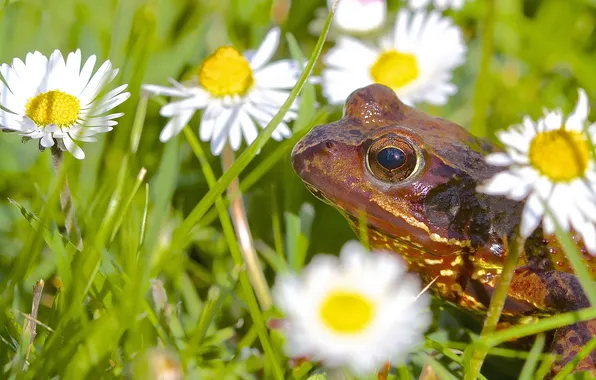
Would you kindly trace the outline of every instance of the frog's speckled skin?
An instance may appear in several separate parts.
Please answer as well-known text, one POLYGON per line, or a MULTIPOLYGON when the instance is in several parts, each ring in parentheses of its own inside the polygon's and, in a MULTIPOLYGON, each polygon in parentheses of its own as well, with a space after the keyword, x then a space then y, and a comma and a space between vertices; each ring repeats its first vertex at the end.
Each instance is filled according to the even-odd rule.
MULTIPOLYGON (((438 296, 468 310, 480 313, 485 312, 507 252, 505 241, 511 236, 519 222, 523 204, 501 197, 489 196, 476 192, 476 186, 501 169, 485 164, 484 155, 498 149, 485 141, 472 136, 461 127, 446 120, 429 116, 402 103, 389 88, 379 85, 371 85, 354 92, 347 100, 344 117, 336 122, 315 127, 296 145, 292 153, 293 166, 313 194, 339 209, 357 230, 359 214, 366 216, 371 247, 388 249, 398 253, 407 260, 411 271, 417 272, 426 283, 438 278, 431 287, 438 296), (373 174, 367 161, 368 147, 389 138, 407 141, 417 162, 411 175, 400 181, 383 180, 373 174)), ((514 275, 503 314, 506 319, 514 320, 524 316, 541 316, 588 307, 588 302, 564 255, 552 236, 543 237, 540 227, 526 242, 524 253, 514 275)), ((590 321, 557 330, 551 349, 564 357, 553 366, 555 373, 596 334, 596 321, 590 321)), ((596 351, 578 365, 577 369, 591 369, 596 375, 596 351)), ((590 268, 595 274, 596 266, 590 262, 590 268)), ((587 261, 593 258, 585 253, 587 261)))

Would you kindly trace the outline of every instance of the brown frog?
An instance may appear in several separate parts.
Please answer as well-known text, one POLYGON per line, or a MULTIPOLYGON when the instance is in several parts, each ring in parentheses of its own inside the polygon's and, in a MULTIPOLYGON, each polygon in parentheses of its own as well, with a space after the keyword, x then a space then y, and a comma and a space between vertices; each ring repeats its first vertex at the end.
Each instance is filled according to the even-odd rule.
MULTIPOLYGON (((485 313, 507 254, 507 242, 519 224, 523 203, 498 196, 489 196, 475 191, 478 185, 502 169, 486 164, 484 156, 499 149, 487 141, 474 137, 458 125, 443 119, 430 116, 402 103, 390 88, 380 85, 371 85, 354 92, 347 100, 344 117, 338 121, 313 128, 293 149, 292 162, 295 170, 314 195, 340 210, 357 231, 361 214, 366 216, 369 243, 372 248, 391 250, 401 255, 408 263, 410 271, 417 272, 426 284, 436 278, 431 287, 436 295, 462 308, 481 314, 485 313)), ((503 320, 518 321, 524 317, 537 317, 589 307, 589 303, 564 254, 552 236, 544 236, 540 226, 525 243, 524 251, 514 274, 503 313, 503 320)), ((596 333, 596 320, 560 328, 555 332, 550 350, 563 358, 553 366, 553 373, 558 372, 596 333)), ((577 366, 575 370, 589 370, 596 374, 596 350, 577 366)), ((596 265, 589 262, 592 273, 596 272, 596 265)), ((585 260, 593 259, 584 251, 585 260)))

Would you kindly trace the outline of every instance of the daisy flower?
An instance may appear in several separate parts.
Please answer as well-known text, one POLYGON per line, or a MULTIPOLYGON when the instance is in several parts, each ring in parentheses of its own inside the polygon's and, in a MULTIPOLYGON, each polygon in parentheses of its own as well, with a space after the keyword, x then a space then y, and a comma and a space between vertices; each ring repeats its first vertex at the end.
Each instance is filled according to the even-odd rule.
POLYGON ((462 8, 466 0, 408 0, 408 6, 412 9, 416 10, 426 8, 430 4, 432 4, 434 8, 441 10, 449 9, 449 8, 453 9, 458 10, 462 8))
POLYGON ((420 295, 420 282, 418 278, 406 273, 406 266, 398 256, 385 251, 371 253, 355 240, 344 245, 339 256, 317 255, 300 275, 283 274, 278 277, 273 293, 277 305, 285 314, 286 318, 281 328, 286 337, 286 350, 290 357, 309 357, 330 367, 343 367, 361 375, 380 369, 386 362, 405 359, 408 353, 422 342, 424 333, 432 319, 428 307, 430 298, 427 293, 420 295))
POLYGON ((65 61, 60 51, 56 49, 49 58, 37 51, 26 55, 25 62, 15 57, 12 66, 2 63, 0 71, 4 82, 0 81, 0 106, 0 127, 10 131, 15 131, 29 139, 40 139, 40 149, 52 147, 55 143, 60 149, 69 151, 76 159, 83 159, 85 154, 75 141, 95 141, 94 135, 111 131, 117 123, 114 119, 121 117, 123 113, 105 114, 130 97, 130 93, 124 91, 128 85, 122 85, 96 99, 106 85, 116 77, 118 70, 113 68, 109 60, 103 63, 94 75, 92 75, 97 56, 91 55, 81 68, 81 50, 70 53, 65 61))
MULTIPOLYGON (((328 39, 335 39, 339 33, 355 35, 365 35, 379 30, 385 25, 387 13, 387 7, 386 0, 340 0, 335 11, 328 34, 328 39)), ((335 0, 327 0, 327 8, 320 8, 316 10, 315 18, 308 27, 311 34, 318 35, 322 32, 328 13, 332 8, 335 0)))
POLYGON ((436 12, 427 13, 422 11, 412 13, 402 9, 398 14, 393 32, 381 39, 378 45, 368 44, 347 36, 338 38, 336 46, 324 57, 324 62, 327 67, 322 73, 323 93, 331 104, 341 104, 356 89, 374 83, 380 83, 392 88, 402 101, 411 105, 421 102, 425 102, 436 105, 442 105, 446 103, 449 96, 457 92, 457 87, 450 82, 453 69, 463 63, 466 50, 460 29, 453 25, 452 21, 436 12))
POLYGON ((580 88, 578 101, 575 109, 565 120, 561 110, 545 111, 545 116, 536 122, 526 117, 521 125, 516 125, 498 134, 499 139, 506 147, 506 151, 490 154, 485 159, 491 165, 507 167, 479 187, 479 191, 493 195, 504 195, 515 200, 526 200, 521 220, 520 233, 527 238, 542 221, 545 233, 550 234, 555 230, 554 222, 550 215, 545 215, 544 206, 548 207, 557 222, 568 232, 571 227, 582 236, 585 246, 592 254, 596 254, 596 175, 594 163, 590 156, 590 141, 596 140, 596 123, 590 125, 584 130, 589 110, 587 95, 580 88))
MULTIPOLYGON (((231 46, 224 46, 219 48, 202 62, 197 75, 191 82, 182 84, 172 80, 173 88, 154 85, 144 85, 143 89, 154 94, 166 95, 179 98, 161 108, 161 115, 171 118, 161 132, 160 141, 165 142, 180 132, 197 110, 203 110, 199 131, 201 141, 211 141, 211 150, 214 155, 219 155, 228 141, 233 150, 238 150, 242 141, 242 134, 248 145, 252 143, 258 135, 257 125, 264 128, 271 120, 288 97, 291 89, 296 83, 301 70, 300 64, 293 60, 282 60, 268 64, 277 48, 280 36, 280 28, 270 30, 256 52, 248 51, 243 54, 231 46)), ((297 102, 296 102, 273 133, 272 138, 279 141, 292 135, 287 123, 297 117, 297 102)))

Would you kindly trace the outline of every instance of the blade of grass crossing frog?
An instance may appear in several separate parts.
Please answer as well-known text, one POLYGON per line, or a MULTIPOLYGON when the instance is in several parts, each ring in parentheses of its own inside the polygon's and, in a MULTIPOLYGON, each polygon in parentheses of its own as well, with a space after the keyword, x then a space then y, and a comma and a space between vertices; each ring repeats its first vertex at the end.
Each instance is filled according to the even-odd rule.
POLYGON ((545 345, 545 333, 540 333, 542 334, 538 334, 533 344, 528 357, 523 366, 521 372, 519 376, 519 380, 530 380, 534 377, 533 375, 540 359, 540 357, 545 345))
POLYGON ((244 170, 269 139, 274 131, 287 113, 308 79, 317 60, 320 55, 331 23, 332 13, 330 12, 328 16, 324 27, 311 56, 298 81, 291 91, 289 96, 280 109, 253 143, 245 149, 243 153, 239 156, 234 164, 219 178, 217 182, 199 202, 176 231, 172 249, 177 250, 185 246, 188 239, 188 235, 191 230, 201 219, 214 203, 217 197, 223 193, 234 178, 235 178, 244 170))
POLYGON ((364 246, 368 249, 370 248, 369 244, 368 233, 368 225, 366 211, 365 213, 362 209, 358 214, 359 226, 359 232, 360 240, 364 246))
MULTIPOLYGON (((218 210, 223 231, 233 260, 236 265, 242 269, 239 274, 239 281, 244 294, 244 299, 247 305, 254 324, 257 325, 258 331, 259 339, 270 364, 270 368, 273 372, 273 376, 277 379, 283 379, 283 373, 277 353, 271 344, 264 319, 260 309, 247 272, 244 267, 244 263, 228 212, 222 201, 220 193, 215 198, 215 204, 218 210)), ((197 138, 187 125, 184 129, 184 134, 188 142, 200 163, 202 171, 209 186, 212 190, 216 184, 215 177, 202 148, 197 138)))
MULTIPOLYGON (((297 118, 294 124, 293 129, 295 133, 307 127, 311 123, 315 113, 316 94, 315 92, 314 85, 308 80, 304 85, 301 95, 297 118)), ((296 61, 302 63, 306 61, 301 51, 299 43, 291 33, 287 33, 286 38, 288 43, 291 56, 296 61)))
MULTIPOLYGON (((511 349, 497 347, 493 347, 489 349, 488 355, 497 356, 506 358, 523 359, 527 359, 530 354, 526 351, 522 351, 511 349)), ((469 343, 461 342, 450 342, 445 342, 445 347, 449 349, 455 349, 461 351, 465 350, 469 343)), ((541 355, 540 360, 544 361, 548 357, 552 355, 545 353, 541 355)))
POLYGON ((589 272, 588 267, 583 259, 582 254, 570 235, 570 234, 562 229, 560 224, 549 208, 546 203, 543 203, 545 209, 545 213, 553 220, 555 227, 555 234, 574 270, 577 277, 581 284, 584 291, 592 306, 592 307, 596 307, 596 287, 589 272))
POLYGON ((562 380, 567 378, 572 372, 575 367, 596 348, 596 337, 593 337, 577 354, 572 361, 568 362, 563 368, 552 380, 562 380))
POLYGON ((481 344, 486 344, 492 347, 506 342, 510 340, 525 337, 572 324, 574 323, 596 318, 596 306, 584 309, 565 313, 549 317, 543 318, 536 323, 525 325, 518 325, 504 329, 481 338, 476 342, 471 345, 477 346, 481 344))

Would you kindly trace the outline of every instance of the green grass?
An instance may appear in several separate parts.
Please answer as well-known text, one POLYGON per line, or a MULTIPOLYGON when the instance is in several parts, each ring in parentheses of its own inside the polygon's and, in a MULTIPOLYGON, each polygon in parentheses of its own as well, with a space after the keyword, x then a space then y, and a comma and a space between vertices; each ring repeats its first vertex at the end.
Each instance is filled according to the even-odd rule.
MULTIPOLYGON (((35 142, 23 144, 16 134, 0 134, 0 378, 16 379, 145 377, 148 365, 164 352, 190 378, 307 378, 315 373, 310 363, 291 369, 282 349, 282 335, 266 326, 267 319, 281 316, 274 310, 261 311, 248 276, 227 209, 231 201, 225 188, 238 178, 253 238, 269 286, 279 271, 301 268, 316 252, 337 253, 344 242, 356 237, 339 213, 311 196, 291 168, 288 156, 294 144, 314 125, 341 117, 341 108, 326 106, 318 88, 302 80, 301 106, 292 139, 279 143, 269 140, 276 122, 263 131, 255 144, 238 152, 235 164, 222 174, 220 158, 211 156, 208 145, 197 141, 198 114, 178 137, 163 145, 157 138, 166 120, 158 115, 164 99, 141 96, 141 83, 166 84, 169 77, 182 78, 215 48, 230 42, 242 50, 256 47, 271 26, 271 0, 125 0, 103 1, 63 0, 4 1, 0 8, 0 63, 39 49, 46 55, 56 48, 66 52, 81 48, 85 57, 97 53, 99 60, 110 59, 121 71, 114 84, 128 83, 132 97, 119 108, 125 114, 114 131, 83 147, 88 157, 81 163, 67 154, 61 171, 53 172, 50 151, 40 153, 35 142), (68 178, 77 219, 83 234, 83 250, 66 236, 59 200, 64 181, 68 178), (42 278, 45 282, 34 343, 30 346, 31 329, 23 327, 31 310, 34 284, 42 278)), ((459 90, 446 107, 419 107, 470 128, 484 137, 493 138, 495 131, 520 121, 523 115, 539 116, 543 107, 573 109, 577 86, 585 89, 592 100, 596 99, 596 2, 588 0, 498 0, 472 0, 463 11, 448 13, 463 30, 469 50, 466 63, 454 73, 459 90)), ((541 354, 542 340, 537 340, 531 350, 521 351, 502 345, 513 337, 530 335, 596 316, 596 308, 546 318, 535 324, 519 326, 478 337, 481 323, 436 300, 432 303, 435 321, 425 341, 408 365, 399 367, 391 376, 417 378, 427 363, 440 376, 462 378, 471 351, 484 347, 488 350, 482 373, 487 378, 530 378, 545 371, 551 357, 541 354)), ((323 1, 294 0, 282 27, 285 33, 277 57, 310 58, 322 46, 305 28, 323 1)), ((577 257, 572 243, 558 232, 571 258, 577 257)), ((311 60, 309 66, 317 73, 321 65, 311 60)), ((395 12, 399 1, 393 0, 388 3, 395 12)))

